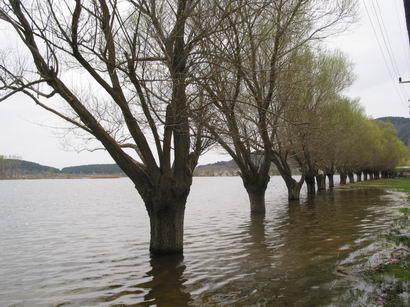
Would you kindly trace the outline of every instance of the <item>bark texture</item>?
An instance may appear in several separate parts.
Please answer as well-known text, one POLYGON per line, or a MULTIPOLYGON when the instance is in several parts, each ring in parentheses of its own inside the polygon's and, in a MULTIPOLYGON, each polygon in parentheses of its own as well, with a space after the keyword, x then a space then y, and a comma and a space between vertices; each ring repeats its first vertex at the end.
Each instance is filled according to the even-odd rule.
POLYGON ((334 174, 327 174, 328 179, 329 183, 329 188, 334 188, 334 174))
POLYGON ((166 195, 146 201, 146 207, 149 215, 150 221, 151 238, 150 243, 150 252, 153 254, 181 254, 183 250, 184 216, 186 200, 189 190, 181 195, 174 195, 166 193, 166 195))
POLYGON ((324 175, 321 174, 316 176, 317 190, 320 191, 326 191, 326 179, 325 175, 324 175))
POLYGON ((265 196, 266 188, 271 177, 267 176, 256 178, 254 176, 250 177, 242 177, 244 185, 247 191, 250 202, 251 213, 265 213, 266 209, 265 208, 265 196))
POLYGON ((347 175, 344 173, 340 173, 340 185, 346 185, 347 183, 347 175))
POLYGON ((251 212, 254 213, 263 213, 266 211, 265 204, 265 191, 248 191, 248 194, 250 202, 251 212))
POLYGON ((288 191, 288 199, 291 200, 299 200, 300 198, 300 193, 304 180, 299 181, 299 182, 291 178, 291 180, 287 180, 286 183, 288 191))
POLYGON ((315 181, 315 177, 310 175, 306 175, 308 176, 305 176, 305 179, 307 187, 307 191, 308 195, 315 195, 316 193, 315 181))

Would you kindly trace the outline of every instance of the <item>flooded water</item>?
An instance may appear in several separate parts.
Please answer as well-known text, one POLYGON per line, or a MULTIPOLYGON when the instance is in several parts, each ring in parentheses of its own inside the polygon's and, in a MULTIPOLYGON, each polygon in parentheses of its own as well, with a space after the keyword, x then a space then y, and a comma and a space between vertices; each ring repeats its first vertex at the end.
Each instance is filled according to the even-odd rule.
POLYGON ((372 244, 379 233, 388 227, 400 203, 400 195, 390 194, 377 190, 335 191, 320 195, 313 200, 305 199, 297 203, 288 204, 285 186, 279 177, 272 177, 267 193, 267 211, 265 216, 250 217, 248 199, 240 178, 195 178, 186 211, 184 257, 150 258, 148 251, 149 241, 149 221, 141 200, 128 179, 109 179, 0 181, 0 306, 70 305, 81 306, 149 305, 170 306, 200 305, 205 306, 221 305, 298 306, 338 305, 338 297, 350 286, 337 271, 339 265, 347 262, 356 263, 368 261, 368 255, 358 253, 372 244))

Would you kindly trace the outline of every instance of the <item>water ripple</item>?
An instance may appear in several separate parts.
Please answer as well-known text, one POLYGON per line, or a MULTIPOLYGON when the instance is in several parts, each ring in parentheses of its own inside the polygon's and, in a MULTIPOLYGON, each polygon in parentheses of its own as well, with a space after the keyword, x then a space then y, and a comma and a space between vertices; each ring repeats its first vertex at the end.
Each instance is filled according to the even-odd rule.
POLYGON ((174 306, 197 305, 208 306, 221 305, 252 305, 261 302, 271 305, 293 305, 297 306, 326 304, 335 293, 344 289, 333 289, 334 281, 341 277, 333 273, 338 264, 366 261, 368 254, 363 254, 363 250, 372 250, 374 237, 389 226, 396 207, 404 203, 399 193, 386 194, 379 191, 336 191, 320 195, 314 199, 304 199, 298 204, 287 204, 285 186, 279 177, 272 177, 267 193, 267 211, 265 216, 250 216, 248 200, 239 178, 195 178, 186 211, 184 256, 150 258, 148 251, 149 241, 149 222, 143 204, 128 179, 0 181, 0 305, 55 306, 110 306, 145 305, 174 306))

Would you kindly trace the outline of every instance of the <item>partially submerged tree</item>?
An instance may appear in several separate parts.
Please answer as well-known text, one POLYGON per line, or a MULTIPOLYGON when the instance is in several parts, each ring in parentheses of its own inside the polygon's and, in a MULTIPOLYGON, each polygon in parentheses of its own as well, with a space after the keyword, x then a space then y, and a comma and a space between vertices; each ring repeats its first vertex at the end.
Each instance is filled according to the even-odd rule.
POLYGON ((198 44, 207 34, 209 30, 215 31, 220 21, 212 18, 212 1, 207 3, 197 0, 182 0, 162 1, 140 0, 129 1, 91 0, 62 1, 42 0, 36 1, 0 0, 0 19, 28 50, 27 58, 31 60, 26 63, 15 57, 10 56, 3 58, 0 67, 0 87, 3 101, 16 94, 25 94, 41 107, 53 113, 99 141, 134 184, 144 202, 150 218, 151 228, 151 238, 150 249, 152 253, 181 253, 183 248, 183 229, 185 205, 192 181, 192 175, 200 154, 209 143, 202 138, 202 123, 190 121, 190 112, 204 112, 198 93, 190 78, 198 64, 197 53, 198 44), (200 22, 206 23, 208 27, 199 29, 194 25, 200 22))
MULTIPOLYGON (((325 175, 332 173, 334 153, 332 147, 335 141, 333 134, 336 128, 332 122, 332 114, 329 109, 340 100, 340 94, 352 81, 350 66, 345 58, 339 53, 329 53, 317 51, 314 54, 312 49, 306 48, 294 56, 294 69, 289 69, 289 73, 284 82, 280 82, 279 98, 286 103, 276 136, 279 141, 274 148, 274 157, 281 161, 281 165, 284 165, 283 152, 293 161, 297 163, 302 173, 302 177, 306 182, 308 189, 308 194, 315 194, 315 178, 319 190, 325 190, 325 175)), ((291 175, 288 170, 287 174, 282 174, 286 182, 291 181, 292 185, 288 184, 289 198, 298 199, 300 193, 301 183, 291 179, 291 175)))
POLYGON ((363 108, 356 101, 345 98, 332 106, 329 115, 329 119, 336 124, 333 136, 332 146, 334 150, 334 160, 333 164, 340 175, 340 182, 342 185, 347 183, 347 176, 352 184, 356 181, 378 178, 380 172, 386 176, 394 173, 394 168, 399 163, 405 152, 405 147, 398 139, 395 131, 390 125, 386 125, 365 116, 363 108))
MULTIPOLYGON (((214 105, 212 121, 207 124, 207 129, 213 137, 232 157, 240 169, 240 175, 249 196, 252 212, 265 212, 265 191, 267 187, 271 162, 277 161, 273 151, 278 120, 284 107, 283 103, 278 97, 278 83, 291 53, 313 41, 324 37, 332 31, 343 30, 353 14, 354 2, 350 0, 329 1, 295 0, 267 1, 240 0, 233 3, 236 13, 224 20, 225 31, 210 36, 204 42, 206 65, 203 75, 205 82, 199 81, 207 100, 214 105)), ((216 10, 215 18, 222 19, 225 10, 216 10)), ((278 169, 282 169, 282 164, 277 160, 278 169)), ((225 6, 224 0, 220 5, 225 6)))

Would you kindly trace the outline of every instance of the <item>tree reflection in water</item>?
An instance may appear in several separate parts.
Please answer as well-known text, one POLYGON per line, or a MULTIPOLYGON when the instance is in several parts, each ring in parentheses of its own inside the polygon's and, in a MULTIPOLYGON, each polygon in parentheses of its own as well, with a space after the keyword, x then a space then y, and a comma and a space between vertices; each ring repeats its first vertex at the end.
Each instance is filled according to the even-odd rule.
POLYGON ((138 285, 141 288, 149 289, 149 292, 144 297, 147 306, 154 304, 157 306, 187 306, 191 300, 191 295, 186 290, 183 284, 186 280, 183 276, 186 267, 184 263, 184 259, 182 255, 170 255, 166 256, 155 256, 150 259, 151 270, 146 273, 149 276, 153 278, 148 282, 138 285))

